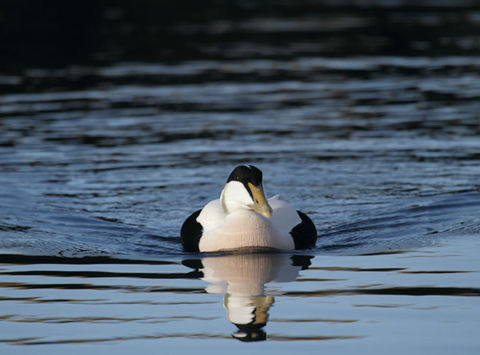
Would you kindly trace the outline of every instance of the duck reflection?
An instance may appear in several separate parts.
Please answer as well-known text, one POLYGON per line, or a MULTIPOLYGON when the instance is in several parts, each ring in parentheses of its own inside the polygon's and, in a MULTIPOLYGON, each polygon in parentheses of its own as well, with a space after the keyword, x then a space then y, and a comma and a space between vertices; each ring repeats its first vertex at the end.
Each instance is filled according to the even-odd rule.
POLYGON ((290 282, 295 280, 300 270, 308 268, 312 256, 281 254, 254 253, 256 254, 239 254, 204 257, 200 260, 186 260, 183 264, 194 268, 202 273, 201 279, 209 283, 205 289, 209 293, 225 294, 223 302, 228 320, 239 329, 232 336, 242 341, 260 341, 266 339, 266 334, 263 328, 267 324, 270 308, 274 302, 274 297, 265 290, 265 284, 272 282, 290 282))

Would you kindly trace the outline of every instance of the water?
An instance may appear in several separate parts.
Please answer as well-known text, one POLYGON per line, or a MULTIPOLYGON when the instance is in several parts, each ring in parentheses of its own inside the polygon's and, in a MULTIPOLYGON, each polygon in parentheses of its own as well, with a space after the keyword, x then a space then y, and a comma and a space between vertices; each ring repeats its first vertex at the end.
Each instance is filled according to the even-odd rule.
MULTIPOLYGON (((476 335, 478 320, 478 273, 478 237, 452 239, 447 245, 400 253, 347 256, 321 254, 310 260, 311 266, 303 271, 301 259, 292 266, 290 255, 260 255, 207 257, 202 259, 205 275, 199 274, 175 260, 134 261, 101 259, 23 258, 3 257, 2 279, 2 343, 10 345, 7 350, 29 353, 40 350, 62 353, 66 351, 81 352, 102 349, 128 353, 135 349, 180 352, 211 348, 244 351, 242 344, 232 342, 245 336, 231 321, 241 322, 250 315, 254 304, 258 307, 257 315, 260 320, 262 312, 270 315, 264 334, 268 340, 257 348, 268 351, 293 351, 300 348, 305 351, 366 351, 403 353, 407 351, 422 353, 427 351, 473 353, 479 347, 476 335), (209 281, 201 281, 197 277, 204 277, 209 281), (228 304, 228 312, 221 305, 228 304)), ((262 333, 254 331, 250 338, 262 339, 262 333)))
POLYGON ((241 8, 236 16, 218 15, 223 9, 161 24, 147 16, 143 25, 124 8, 102 9, 105 22, 97 23, 100 44, 83 49, 78 58, 50 54, 59 48, 54 38, 32 57, 1 59, 0 90, 0 353, 60 353, 156 351, 175 353, 214 348, 227 351, 405 353, 478 353, 480 217, 480 63, 478 38, 480 8, 473 2, 427 2, 422 6, 404 2, 372 1, 370 6, 321 3, 284 3, 275 7, 232 5, 241 8), (193 211, 218 196, 231 169, 239 163, 253 163, 263 170, 266 194, 277 194, 312 217, 320 234, 316 249, 299 253, 207 256, 182 252, 178 236, 181 223, 193 211), (254 313, 257 326, 241 326, 252 321, 254 313))

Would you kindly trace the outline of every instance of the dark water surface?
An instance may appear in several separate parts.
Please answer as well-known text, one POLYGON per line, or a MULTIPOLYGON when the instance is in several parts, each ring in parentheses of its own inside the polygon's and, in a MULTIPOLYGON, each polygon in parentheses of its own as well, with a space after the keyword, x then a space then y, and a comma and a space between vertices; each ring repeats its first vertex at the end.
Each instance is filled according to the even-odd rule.
MULTIPOLYGON (((0 354, 156 351, 162 353, 183 353, 213 348, 222 351, 377 353, 477 354, 479 350, 480 286, 480 9, 475 1, 428 1, 421 6, 408 1, 371 1, 369 6, 342 2, 285 2, 280 5, 234 3, 232 14, 222 7, 158 23, 146 15, 143 26, 128 8, 101 7, 102 21, 91 23, 99 34, 93 47, 81 47, 83 56, 56 55, 56 41, 44 42, 45 55, 2 58, 0 108, 0 354), (193 211, 218 196, 231 169, 239 163, 253 163, 263 170, 266 195, 277 194, 312 217, 320 234, 316 248, 305 254, 208 255, 184 254, 178 239, 181 223, 193 211), (254 344, 243 344, 237 340, 260 340, 254 344)), ((45 28, 33 22, 40 38, 45 28)))

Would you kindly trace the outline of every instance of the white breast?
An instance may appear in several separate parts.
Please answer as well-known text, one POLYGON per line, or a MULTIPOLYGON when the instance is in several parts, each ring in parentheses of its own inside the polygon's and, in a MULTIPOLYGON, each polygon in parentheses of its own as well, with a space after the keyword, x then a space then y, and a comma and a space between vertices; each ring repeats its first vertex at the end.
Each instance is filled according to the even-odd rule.
POLYGON ((253 211, 246 210, 231 214, 225 217, 222 225, 213 229, 209 229, 205 228, 200 242, 199 249, 204 252, 233 249, 252 247, 260 247, 282 249, 294 249, 294 242, 288 231, 281 231, 276 228, 269 219, 264 217, 253 211))
POLYGON ((287 250, 294 249, 294 243, 289 231, 302 221, 301 220, 295 209, 284 201, 280 200, 277 195, 267 200, 272 208, 272 218, 267 218, 251 210, 246 209, 235 212, 226 216, 220 199, 213 200, 204 207, 196 221, 201 224, 203 229, 203 234, 200 240, 199 251, 206 252, 251 247, 261 247, 281 249, 287 250))

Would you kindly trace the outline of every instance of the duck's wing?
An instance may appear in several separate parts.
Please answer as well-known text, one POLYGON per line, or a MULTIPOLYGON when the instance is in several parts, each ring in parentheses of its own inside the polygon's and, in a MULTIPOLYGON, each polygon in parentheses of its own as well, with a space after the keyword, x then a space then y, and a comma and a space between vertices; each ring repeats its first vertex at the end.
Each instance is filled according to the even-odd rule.
POLYGON ((294 240, 295 249, 310 249, 314 247, 316 243, 317 237, 317 231, 315 226, 311 219, 304 213, 297 210, 297 214, 298 214, 302 221, 293 228, 290 232, 294 240))
POLYGON ((199 243, 204 231, 216 228, 222 225, 225 219, 225 215, 220 200, 218 199, 209 202, 204 208, 195 212, 184 221, 181 230, 181 241, 185 251, 194 252, 199 252, 199 243))
POLYGON ((295 209, 276 195, 268 200, 269 203, 273 211, 271 219, 271 223, 280 231, 288 231, 294 240, 295 249, 305 249, 314 247, 317 239, 317 234, 316 227, 308 216, 304 213, 295 209))
POLYGON ((301 219, 294 208, 286 202, 280 199, 279 194, 267 200, 272 209, 272 216, 270 219, 271 224, 279 231, 283 231, 290 232, 297 224, 301 223, 301 219))
POLYGON ((201 211, 201 212, 197 218, 197 222, 201 224, 204 230, 211 230, 220 227, 225 221, 225 214, 220 199, 216 199, 209 202, 201 211))
POLYGON ((181 241, 184 251, 191 252, 199 252, 199 244, 201 237, 203 233, 203 228, 201 224, 197 222, 197 218, 200 214, 202 210, 197 210, 185 220, 181 228, 181 241))

